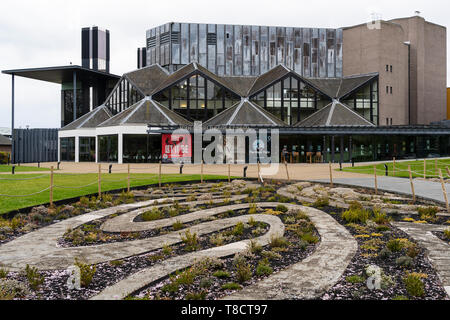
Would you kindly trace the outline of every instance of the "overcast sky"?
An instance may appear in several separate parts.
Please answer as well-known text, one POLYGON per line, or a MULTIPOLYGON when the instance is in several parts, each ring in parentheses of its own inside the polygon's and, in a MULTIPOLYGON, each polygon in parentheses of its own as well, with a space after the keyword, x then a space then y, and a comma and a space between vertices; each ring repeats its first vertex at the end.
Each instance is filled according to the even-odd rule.
MULTIPOLYGON (((382 0, 372 1, 348 0, 337 1, 329 0, 314 1, 276 0, 171 0, 165 1, 131 0, 122 1, 88 0, 69 1, 61 0, 17 0, 13 1, 0 1, 0 70, 36 67, 59 66, 72 64, 81 65, 81 28, 95 25, 111 30, 111 72, 119 75, 136 68, 136 47, 145 47, 145 33, 147 29, 169 22, 186 22, 232 24, 272 25, 279 26, 336 28, 354 25, 369 21, 373 12, 380 14, 384 20, 414 15, 415 10, 420 11, 422 16, 429 21, 448 27, 449 23, 450 3, 445 0, 418 1, 414 0, 382 0)), ((45 128, 55 128, 60 126, 60 85, 16 77, 16 127, 45 128)), ((0 74, 0 127, 11 127, 11 76, 0 74)))

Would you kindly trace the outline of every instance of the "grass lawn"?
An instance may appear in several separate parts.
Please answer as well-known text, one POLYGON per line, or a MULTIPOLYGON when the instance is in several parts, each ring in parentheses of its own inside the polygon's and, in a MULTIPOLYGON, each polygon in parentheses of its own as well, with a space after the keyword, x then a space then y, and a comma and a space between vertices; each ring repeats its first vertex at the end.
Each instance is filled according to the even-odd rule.
MULTIPOLYGON (((15 171, 16 172, 25 172, 44 171, 48 171, 51 169, 45 168, 32 167, 22 166, 16 166, 15 171)), ((0 172, 9 172, 9 174, 12 170, 12 166, 8 165, 0 165, 0 172)))
MULTIPOLYGON (((49 203, 49 197, 50 191, 45 191, 39 194, 23 197, 9 197, 1 196, 2 194, 11 195, 28 195, 49 188, 50 184, 50 174, 43 177, 38 174, 29 174, 25 175, 13 175, 4 176, 0 175, 0 214, 32 206, 49 203), (36 179, 29 180, 34 177, 39 177, 36 179)), ((54 201, 68 199, 96 193, 98 192, 97 174, 80 174, 74 175, 58 174, 54 174, 54 201), (78 187, 84 187, 80 189, 73 189, 78 187), (57 186, 66 187, 61 188, 57 186)), ((117 180, 126 180, 128 174, 124 173, 122 174, 102 174, 102 192, 124 188, 127 189, 127 182, 117 180)), ((149 185, 158 183, 158 174, 131 174, 130 186, 133 187, 149 185)), ((161 183, 200 180, 200 175, 189 175, 167 174, 162 176, 161 183)), ((214 175, 204 175, 205 180, 227 179, 227 176, 214 175)))
MULTIPOLYGON (((413 178, 421 177, 422 179, 424 176, 424 161, 423 160, 419 161, 396 162, 395 167, 395 177, 400 177, 409 178, 408 167, 410 164, 413 178)), ((449 178, 446 167, 450 167, 450 159, 437 159, 437 171, 435 165, 435 159, 426 159, 426 174, 428 178, 439 178, 439 174, 438 170, 440 169, 442 170, 442 174, 444 179, 449 178)), ((374 173, 373 164, 368 166, 364 166, 343 168, 343 171, 350 172, 365 174, 369 174, 373 175, 374 173)), ((388 165, 389 176, 394 176, 393 171, 393 162, 387 162, 385 163, 377 164, 377 175, 385 176, 385 169, 384 164, 388 165)))

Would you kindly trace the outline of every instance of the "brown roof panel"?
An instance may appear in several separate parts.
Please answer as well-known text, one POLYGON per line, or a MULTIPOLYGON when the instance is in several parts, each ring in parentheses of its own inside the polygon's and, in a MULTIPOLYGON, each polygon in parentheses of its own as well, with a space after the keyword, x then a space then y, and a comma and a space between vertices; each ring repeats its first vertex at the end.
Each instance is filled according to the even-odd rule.
POLYGON ((125 74, 124 75, 128 80, 142 91, 145 95, 149 95, 164 81, 169 77, 168 73, 165 69, 160 66, 156 64, 125 74))
POLYGON ((111 113, 107 107, 103 105, 103 106, 98 107, 69 124, 61 129, 63 131, 80 129, 85 128, 96 128, 100 124, 104 122, 112 117, 111 113))

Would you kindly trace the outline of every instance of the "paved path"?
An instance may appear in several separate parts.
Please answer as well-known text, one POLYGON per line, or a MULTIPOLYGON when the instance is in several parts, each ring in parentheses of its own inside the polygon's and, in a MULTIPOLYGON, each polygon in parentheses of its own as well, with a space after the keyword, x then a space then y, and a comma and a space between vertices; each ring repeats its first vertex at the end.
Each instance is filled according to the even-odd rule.
MULTIPOLYGON (((329 215, 322 211, 311 208, 306 209, 302 209, 309 217, 314 224, 321 237, 321 241, 318 247, 314 253, 301 262, 297 263, 282 271, 277 273, 230 296, 224 298, 224 300, 287 300, 314 299, 319 297, 334 285, 341 277, 357 251, 358 245, 356 241, 348 231, 329 215)), ((288 192, 285 188, 278 191, 280 195, 292 198, 296 198, 296 196, 288 192)))
POLYGON ((408 234, 415 240, 419 242, 419 244, 427 250, 427 254, 429 259, 436 271, 449 297, 450 297, 450 245, 441 240, 431 232, 441 232, 448 228, 442 225, 420 224, 397 222, 392 223, 392 224, 408 234))
MULTIPOLYGON (((415 194, 419 197, 426 199, 445 203, 441 185, 439 182, 426 181, 418 180, 414 180, 415 194)), ((378 177, 377 179, 378 189, 390 192, 394 192, 407 195, 412 195, 411 187, 409 179, 390 177, 378 177)), ((333 179, 333 183, 351 186, 371 188, 373 189, 375 185, 375 181, 373 177, 369 178, 365 177, 356 177, 352 178, 337 178, 333 179)), ((319 179, 317 180, 313 180, 314 182, 329 183, 329 179, 319 179)), ((450 200, 450 186, 446 185, 448 196, 450 200)))

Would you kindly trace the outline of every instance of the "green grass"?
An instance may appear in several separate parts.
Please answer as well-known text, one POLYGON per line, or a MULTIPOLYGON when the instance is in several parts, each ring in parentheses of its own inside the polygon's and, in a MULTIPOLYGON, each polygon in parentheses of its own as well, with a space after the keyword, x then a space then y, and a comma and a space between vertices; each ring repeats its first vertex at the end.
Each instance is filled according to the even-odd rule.
MULTIPOLYGON (((43 168, 24 166, 16 166, 15 168, 15 172, 26 172, 45 171, 49 171, 51 170, 47 168, 43 168)), ((9 172, 9 174, 12 170, 12 166, 8 165, 0 165, 0 172, 9 172)))
MULTIPOLYGON (((98 193, 97 174, 80 174, 74 175, 54 174, 54 186, 79 187, 94 183, 93 185, 85 187, 81 189, 68 189, 55 187, 54 192, 54 201, 57 201, 98 193)), ((38 174, 27 174, 25 175, 0 175, 0 194, 13 195, 26 195, 38 192, 49 187, 50 183, 50 175, 43 177, 38 174), (8 179, 29 179, 34 177, 40 177, 33 180, 5 180, 8 179)), ((24 197, 8 197, 0 196, 0 214, 27 207, 49 203, 50 191, 46 191, 40 194, 24 197)), ((126 181, 112 181, 115 180, 122 180, 127 178, 127 173, 121 174, 102 174, 102 192, 124 188, 128 186, 126 181)), ((131 179, 130 186, 133 187, 143 186, 158 183, 158 174, 131 174, 131 179)), ((200 180, 200 175, 189 175, 167 174, 162 176, 161 183, 173 183, 187 181, 200 180)), ((225 179, 225 176, 213 175, 204 175, 204 180, 210 180, 225 179)))
MULTIPOLYGON (((424 168, 424 160, 416 161, 396 162, 395 169, 395 177, 409 178, 408 166, 410 165, 412 173, 413 179, 418 177, 423 178, 424 168)), ((343 171, 350 172, 373 175, 374 173, 373 165, 366 166, 360 166, 352 168, 352 167, 343 168, 343 171)), ((439 174, 435 167, 435 159, 427 159, 426 161, 427 165, 426 169, 427 178, 438 178, 439 174)), ((385 169, 384 164, 388 165, 389 176, 394 176, 393 171, 393 162, 388 162, 384 163, 376 164, 377 170, 377 175, 381 176, 385 176, 385 169)), ((438 159, 438 170, 441 169, 442 171, 443 178, 450 178, 445 167, 450 167, 450 159, 438 159)))

